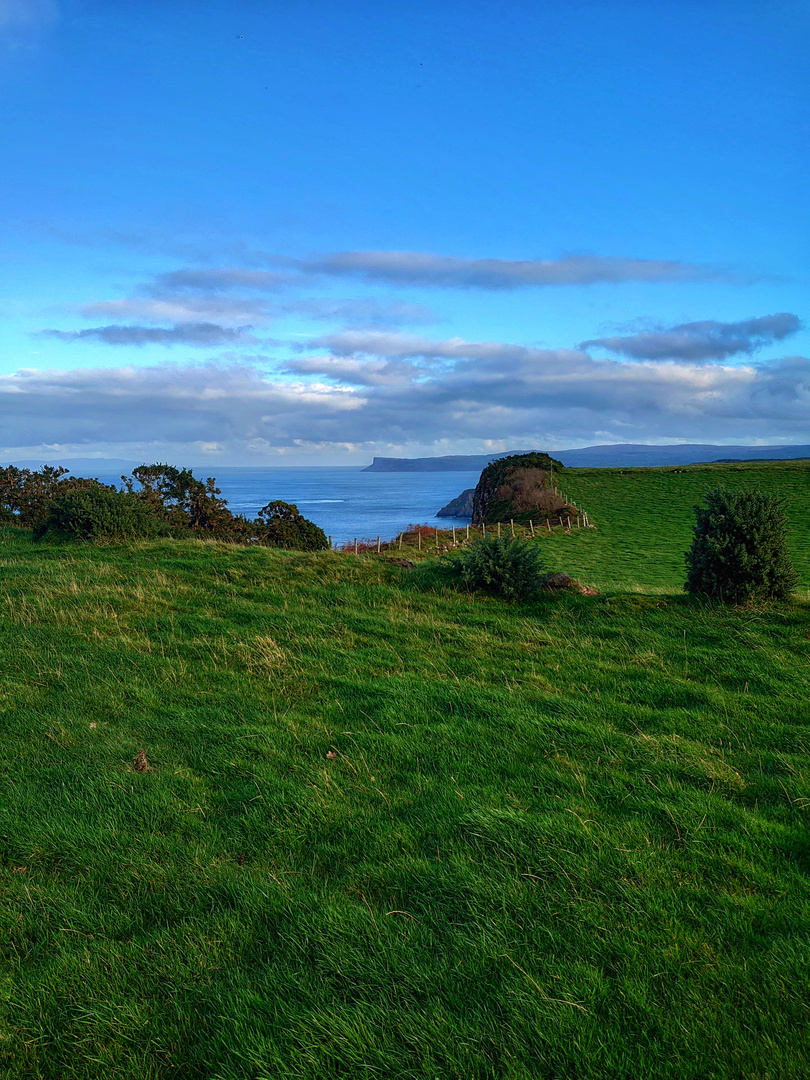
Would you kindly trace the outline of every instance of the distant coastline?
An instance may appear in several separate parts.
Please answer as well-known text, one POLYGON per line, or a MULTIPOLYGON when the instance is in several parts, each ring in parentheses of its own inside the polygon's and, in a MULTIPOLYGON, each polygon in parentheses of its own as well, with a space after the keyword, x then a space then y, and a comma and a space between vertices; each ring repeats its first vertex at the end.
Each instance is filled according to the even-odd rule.
MULTIPOLYGON (((568 467, 632 467, 698 464, 702 462, 810 459, 810 445, 766 446, 703 444, 673 444, 659 445, 637 444, 606 444, 566 450, 552 450, 553 455, 568 467)), ((482 470, 492 461, 509 455, 526 453, 526 450, 514 450, 485 455, 462 455, 410 458, 374 457, 373 462, 362 471, 368 472, 426 472, 482 470)))
POLYGON ((364 468, 363 472, 435 472, 483 470, 493 460, 515 454, 524 454, 526 450, 512 450, 484 455, 454 455, 433 457, 403 458, 374 457, 372 464, 364 468))

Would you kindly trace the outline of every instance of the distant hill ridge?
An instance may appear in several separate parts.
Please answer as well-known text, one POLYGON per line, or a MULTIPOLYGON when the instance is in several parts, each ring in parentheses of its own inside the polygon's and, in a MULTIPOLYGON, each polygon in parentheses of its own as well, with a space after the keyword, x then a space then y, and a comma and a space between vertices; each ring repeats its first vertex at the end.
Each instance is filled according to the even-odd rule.
MULTIPOLYGON (((790 460, 810 458, 810 444, 800 445, 759 446, 704 444, 606 444, 566 450, 553 450, 553 455, 567 467, 619 467, 685 465, 706 462, 744 460, 790 460)), ((413 458, 374 457, 373 462, 362 471, 388 472, 481 471, 492 461, 514 454, 525 454, 527 450, 513 450, 486 455, 459 455, 413 458)))

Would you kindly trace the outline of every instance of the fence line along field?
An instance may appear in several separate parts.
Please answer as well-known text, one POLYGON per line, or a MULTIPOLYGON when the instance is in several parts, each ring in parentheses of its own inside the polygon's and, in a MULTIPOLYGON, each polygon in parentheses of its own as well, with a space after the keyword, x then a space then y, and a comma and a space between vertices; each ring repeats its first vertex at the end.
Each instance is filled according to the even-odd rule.
POLYGON ((810 732, 810 608, 807 597, 807 465, 743 469, 731 476, 786 494, 802 590, 791 600, 735 608, 682 594, 692 503, 721 478, 716 470, 566 470, 566 489, 598 527, 535 536, 541 558, 604 588, 601 596, 562 591, 518 604, 446 584, 431 556, 416 562, 330 551, 304 552, 176 537, 107 545, 34 541, 27 529, 0 529, 0 1076, 14 1080, 176 1080, 331 1080, 335 1077, 435 1078, 736 1080, 810 1077, 810 887, 810 732))
POLYGON ((413 525, 389 542, 379 537, 358 538, 343 545, 342 551, 369 553, 407 549, 407 554, 434 554, 485 535, 501 535, 543 541, 542 554, 551 569, 567 571, 602 590, 668 593, 681 591, 685 577, 684 555, 690 544, 695 518, 693 507, 702 503, 706 490, 719 484, 750 489, 757 488, 784 497, 789 528, 788 543, 798 576, 800 590, 810 590, 810 461, 705 464, 685 467, 653 467, 629 469, 565 469, 566 496, 581 512, 570 519, 570 527, 554 525, 540 518, 530 526, 508 522, 441 529, 431 525, 413 525))

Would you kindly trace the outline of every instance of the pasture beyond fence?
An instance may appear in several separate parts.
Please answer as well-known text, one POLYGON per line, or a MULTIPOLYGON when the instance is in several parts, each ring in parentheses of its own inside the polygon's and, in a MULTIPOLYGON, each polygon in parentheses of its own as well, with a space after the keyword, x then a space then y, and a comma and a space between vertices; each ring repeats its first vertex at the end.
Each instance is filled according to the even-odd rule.
POLYGON ((516 522, 512 519, 507 523, 455 526, 445 529, 428 525, 411 525, 391 541, 383 541, 380 535, 375 538, 359 537, 334 546, 332 536, 327 537, 330 550, 361 554, 389 552, 406 548, 424 552, 442 553, 488 535, 500 538, 505 535, 517 540, 530 540, 548 533, 570 533, 577 529, 596 527, 590 523, 587 513, 580 508, 579 513, 562 515, 561 519, 553 524, 549 518, 536 522, 531 520, 525 525, 516 522))

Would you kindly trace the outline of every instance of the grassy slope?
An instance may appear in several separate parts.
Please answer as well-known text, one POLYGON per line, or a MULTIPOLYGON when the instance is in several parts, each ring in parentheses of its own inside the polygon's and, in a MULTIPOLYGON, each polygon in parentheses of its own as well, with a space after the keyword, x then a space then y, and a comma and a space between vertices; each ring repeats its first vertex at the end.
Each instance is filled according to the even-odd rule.
POLYGON ((588 511, 598 530, 575 532, 564 545, 555 540, 547 549, 549 562, 603 589, 675 592, 681 589, 685 576, 684 553, 690 545, 694 520, 693 505, 701 503, 706 489, 719 483, 742 487, 757 487, 786 496, 789 527, 789 543, 799 577, 800 587, 806 592, 810 587, 810 461, 725 465, 703 465, 674 468, 602 469, 567 469, 560 480, 561 488, 588 511))
MULTIPOLYGON (((531 608, 510 608, 497 600, 427 591, 400 569, 367 556, 291 554, 185 542, 116 549, 35 547, 23 533, 0 532, 3 613, 0 623, 0 956, 0 1075, 11 1077, 593 1077, 805 1077, 809 1075, 810 849, 808 842, 808 607, 802 603, 761 611, 709 609, 684 598, 621 596, 548 598, 531 608), (155 769, 137 774, 130 760, 143 747, 155 769)), ((573 489, 610 534, 581 471, 573 489)), ((588 555, 591 535, 545 548, 588 555)))

